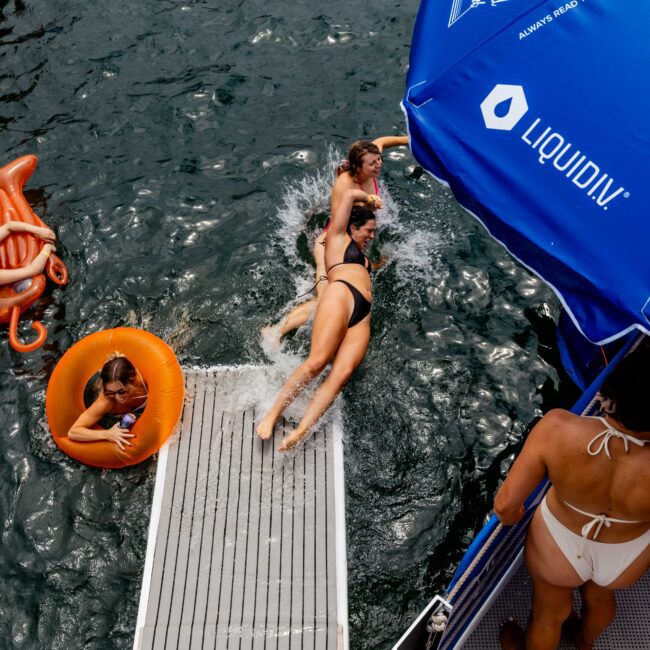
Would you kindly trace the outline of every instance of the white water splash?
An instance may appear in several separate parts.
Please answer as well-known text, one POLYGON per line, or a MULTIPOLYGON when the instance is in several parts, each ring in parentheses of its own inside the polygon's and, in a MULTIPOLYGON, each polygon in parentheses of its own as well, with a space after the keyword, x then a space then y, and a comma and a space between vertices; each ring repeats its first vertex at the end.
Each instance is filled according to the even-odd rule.
POLYGON ((400 285, 416 282, 429 284, 439 277, 438 263, 441 244, 441 237, 434 231, 415 228, 410 230, 395 242, 394 248, 389 252, 391 260, 395 264, 398 281, 400 285))
MULTIPOLYGON (((331 188, 335 180, 335 170, 341 159, 341 153, 331 146, 328 150, 324 167, 306 175, 301 179, 285 185, 280 204, 276 215, 281 224, 278 234, 282 247, 292 262, 307 267, 298 257, 296 253, 296 243, 310 217, 316 213, 329 211, 330 197, 331 188)), ((314 239, 320 233, 316 232, 312 235, 314 239)), ((313 276, 313 270, 310 266, 311 276, 313 276)), ((313 240, 308 244, 313 247, 313 240)))

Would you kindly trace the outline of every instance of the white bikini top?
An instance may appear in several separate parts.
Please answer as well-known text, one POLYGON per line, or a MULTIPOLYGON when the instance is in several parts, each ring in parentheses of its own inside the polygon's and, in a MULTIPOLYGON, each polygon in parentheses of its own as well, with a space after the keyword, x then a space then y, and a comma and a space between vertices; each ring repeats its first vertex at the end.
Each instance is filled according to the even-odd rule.
MULTIPOLYGON (((625 453, 629 453, 629 443, 642 447, 648 442, 624 433, 616 429, 608 422, 604 418, 595 416, 587 416, 599 420, 604 424, 606 428, 595 436, 587 446, 587 451, 590 456, 596 456, 604 449, 608 459, 612 459, 608 446, 609 442, 612 437, 623 439, 625 449, 625 453), (596 448, 591 448, 600 440, 596 448)), ((591 539, 595 540, 604 526, 608 528, 614 523, 628 524, 643 523, 640 521, 634 520, 625 520, 609 517, 604 514, 593 514, 582 510, 565 501, 563 502, 575 511, 585 516, 592 518, 589 522, 582 527, 581 532, 582 536, 586 539, 595 527, 595 531, 591 539)))
POLYGON ((642 447, 646 444, 646 440, 641 440, 630 435, 622 432, 614 428, 605 418, 596 416, 590 416, 594 419, 598 419, 605 425, 606 429, 601 432, 594 437, 587 446, 587 450, 590 456, 596 456, 604 449, 608 459, 612 459, 608 446, 611 438, 614 437, 622 439, 624 443, 625 453, 629 453, 629 444, 630 442, 638 446, 642 447), (592 446, 602 437, 600 443, 596 449, 592 451, 592 446))

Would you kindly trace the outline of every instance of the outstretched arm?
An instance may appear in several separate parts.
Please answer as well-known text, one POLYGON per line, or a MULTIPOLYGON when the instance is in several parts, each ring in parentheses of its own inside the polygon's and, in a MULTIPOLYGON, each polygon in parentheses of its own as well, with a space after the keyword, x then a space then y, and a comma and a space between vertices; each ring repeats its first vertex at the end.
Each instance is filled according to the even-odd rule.
POLYGON ((135 436, 127 429, 120 428, 118 422, 109 429, 94 429, 90 428, 98 422, 102 416, 109 412, 109 404, 106 398, 100 394, 99 398, 87 409, 81 414, 73 424, 68 432, 68 439, 80 442, 92 442, 105 440, 113 442, 124 452, 125 446, 131 446, 129 439, 135 436))
POLYGON ((504 525, 514 525, 525 515, 524 502, 548 472, 544 458, 544 451, 549 439, 549 428, 555 426, 552 421, 552 413, 543 418, 531 431, 519 455, 513 464, 504 482, 496 494, 494 502, 494 511, 500 522, 504 525))
POLYGON ((364 202, 370 209, 381 208, 381 201, 379 197, 375 195, 371 195, 360 189, 348 189, 343 194, 332 216, 332 221, 328 233, 328 237, 331 235, 341 235, 346 232, 349 219, 353 204, 356 202, 364 202))
POLYGON ((408 145, 408 136, 404 135, 405 136, 387 136, 378 138, 372 141, 379 149, 382 153, 384 149, 404 145, 408 145))
POLYGON ((26 266, 16 269, 0 269, 0 285, 10 284, 37 275, 43 271, 50 255, 55 249, 51 244, 46 244, 34 259, 26 266))
POLYGON ((17 221, 9 221, 0 227, 0 242, 13 233, 26 232, 36 236, 48 243, 53 244, 56 242, 56 235, 50 228, 37 226, 17 221))

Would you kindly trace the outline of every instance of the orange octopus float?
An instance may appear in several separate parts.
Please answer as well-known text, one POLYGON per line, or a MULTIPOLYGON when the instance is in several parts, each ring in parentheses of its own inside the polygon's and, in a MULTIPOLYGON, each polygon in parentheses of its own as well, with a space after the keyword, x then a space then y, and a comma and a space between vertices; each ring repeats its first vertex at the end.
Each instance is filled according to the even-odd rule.
MULTIPOLYGON (((44 293, 46 286, 45 274, 39 274, 26 281, 0 286, 0 323, 9 322, 9 342, 13 349, 20 352, 27 352, 35 350, 43 344, 47 336, 47 331, 41 322, 33 322, 32 327, 37 333, 37 338, 30 343, 22 343, 18 338, 18 324, 20 315, 30 307, 44 293)), ((19 221, 41 227, 45 226, 44 222, 33 212, 23 195, 22 189, 26 181, 31 175, 37 164, 36 156, 28 155, 19 158, 0 169, 0 225, 13 221, 19 221)), ((28 265, 38 254, 45 243, 34 235, 20 232, 10 234, 0 245, 0 269, 16 269, 28 265)), ((46 270, 47 275, 55 284, 62 286, 68 283, 68 269, 56 255, 52 254, 47 261, 46 270)))

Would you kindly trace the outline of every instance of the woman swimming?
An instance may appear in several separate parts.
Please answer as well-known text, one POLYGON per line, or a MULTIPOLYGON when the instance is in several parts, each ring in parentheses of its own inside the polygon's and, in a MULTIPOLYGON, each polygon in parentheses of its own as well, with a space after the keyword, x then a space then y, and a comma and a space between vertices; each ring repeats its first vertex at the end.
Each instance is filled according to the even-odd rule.
MULTIPOLYGON (((384 149, 408 144, 408 136, 388 136, 378 138, 371 142, 361 140, 356 142, 350 147, 347 160, 339 167, 337 177, 331 190, 331 210, 330 214, 334 214, 345 193, 351 189, 360 189, 369 194, 378 195, 379 191, 377 181, 383 164, 382 155, 384 149)), ((315 241, 313 253, 316 264, 316 297, 297 306, 276 325, 264 329, 265 334, 274 334, 278 340, 287 333, 304 325, 311 317, 328 284, 325 262, 324 246, 329 223, 315 241)))
POLYGON ((281 390, 272 407, 257 427, 258 434, 263 440, 271 437, 275 423, 283 411, 324 368, 331 361, 332 367, 327 377, 317 390, 296 429, 282 441, 278 451, 285 451, 301 440, 329 407, 365 356, 370 336, 370 314, 371 294, 370 263, 364 252, 368 242, 374 238, 376 227, 375 216, 370 208, 381 208, 379 197, 359 189, 347 189, 341 198, 333 214, 324 248, 324 259, 328 284, 317 306, 314 322, 309 357, 291 375, 281 390), (369 207, 356 206, 355 202, 362 202, 369 207))
POLYGON ((606 380, 600 394, 605 398, 605 417, 582 417, 563 410, 551 410, 533 429, 495 499, 495 513, 503 525, 516 524, 524 514, 523 502, 547 473, 552 486, 534 515, 525 544, 525 562, 533 584, 533 606, 526 633, 513 622, 502 627, 501 642, 505 649, 555 649, 559 643, 562 624, 571 615, 573 589, 579 587, 583 602, 582 616, 573 629, 576 645, 583 650, 588 650, 614 617, 616 606, 614 590, 633 585, 650 566, 650 414, 648 410, 650 347, 643 347, 624 359, 606 380))
POLYGON ((101 420, 105 415, 123 415, 144 409, 148 397, 147 388, 139 372, 125 356, 116 353, 109 358, 102 368, 99 375, 99 393, 96 401, 79 416, 68 432, 69 439, 80 442, 92 442, 106 440, 113 442, 122 450, 131 445, 129 439, 134 437, 127 428, 122 428, 119 421, 108 429, 96 429, 90 428, 101 420))
POLYGON ((0 243, 13 233, 29 233, 34 235, 44 241, 45 243, 39 252, 29 264, 23 267, 15 269, 0 269, 0 285, 15 283, 42 273, 51 254, 55 249, 56 236, 52 230, 46 227, 35 226, 27 223, 14 221, 10 221, 0 226, 0 243))

